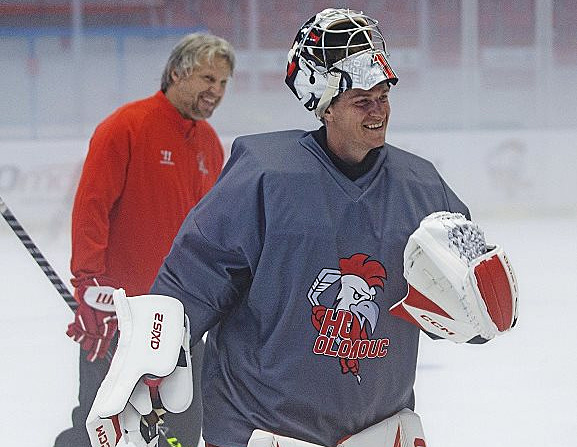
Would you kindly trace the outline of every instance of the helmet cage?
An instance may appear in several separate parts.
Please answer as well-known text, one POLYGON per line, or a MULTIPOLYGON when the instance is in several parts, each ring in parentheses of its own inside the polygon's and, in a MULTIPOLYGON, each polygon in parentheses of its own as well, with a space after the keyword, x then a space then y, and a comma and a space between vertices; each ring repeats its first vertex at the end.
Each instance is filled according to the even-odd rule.
POLYGON ((309 64, 311 69, 321 73, 327 73, 336 62, 361 51, 379 50, 387 54, 385 41, 377 25, 377 21, 360 13, 356 13, 346 10, 347 19, 338 19, 328 24, 328 28, 323 27, 325 20, 319 20, 312 23, 306 31, 307 38, 302 40, 297 49, 297 54, 305 58, 305 63, 309 64), (346 42, 339 44, 344 38, 348 38, 346 42), (314 63, 310 61, 308 56, 312 56, 314 63), (351 28, 351 25, 356 25, 356 28, 351 28), (340 53, 341 57, 336 56, 340 53))
POLYGON ((293 92, 304 104, 307 109, 315 111, 317 117, 321 118, 332 99, 340 93, 351 88, 369 89, 378 83, 386 80, 395 85, 398 79, 388 63, 385 39, 378 27, 378 21, 367 16, 361 12, 344 9, 326 9, 313 17, 302 26, 289 53, 286 82, 293 92), (354 74, 359 78, 358 82, 350 81, 354 74))

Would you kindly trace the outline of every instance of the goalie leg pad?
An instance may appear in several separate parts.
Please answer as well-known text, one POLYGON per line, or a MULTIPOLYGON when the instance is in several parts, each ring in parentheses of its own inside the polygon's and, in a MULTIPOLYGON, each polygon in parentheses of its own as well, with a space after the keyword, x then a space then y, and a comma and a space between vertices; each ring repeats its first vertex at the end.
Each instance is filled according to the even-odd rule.
POLYGON ((87 429, 92 447, 157 447, 159 437, 156 433, 147 443, 141 434, 141 414, 129 403, 121 413, 110 418, 99 418, 93 415, 88 417, 87 429))
POLYGON ((251 435, 247 447, 323 447, 323 446, 297 439, 274 434, 260 429, 255 429, 251 435))
POLYGON ((419 447, 426 447, 425 439, 420 417, 410 409, 406 408, 394 415, 378 423, 371 426, 339 443, 337 447, 398 447, 402 446, 419 447))
MULTIPOLYGON (((337 447, 399 447, 403 446, 418 447, 426 447, 423 430, 419 416, 409 409, 405 408, 394 415, 351 436, 346 437, 338 443, 337 447)), ((260 429, 255 429, 250 438, 247 447, 322 447, 320 445, 289 437, 274 434, 260 429)))
POLYGON ((92 446, 97 446, 110 447, 118 445, 122 436, 122 432, 119 424, 118 417, 101 419, 91 413, 88 417, 86 424, 87 431, 92 446))

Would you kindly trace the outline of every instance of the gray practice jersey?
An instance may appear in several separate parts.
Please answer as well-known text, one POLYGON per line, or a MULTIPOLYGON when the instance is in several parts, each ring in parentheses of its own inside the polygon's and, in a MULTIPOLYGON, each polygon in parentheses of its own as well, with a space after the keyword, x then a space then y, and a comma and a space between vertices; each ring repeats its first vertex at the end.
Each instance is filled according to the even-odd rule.
POLYGON ((197 340, 209 330, 203 370, 204 438, 210 443, 226 447, 245 447, 253 429, 258 428, 330 447, 340 439, 368 427, 406 407, 414 408, 414 384, 419 336, 418 328, 388 313, 388 308, 406 295, 407 286, 403 276, 403 251, 408 238, 427 214, 443 210, 468 214, 466 206, 457 198, 430 162, 387 144, 382 148, 372 169, 353 182, 336 168, 308 131, 286 131, 238 138, 233 145, 231 157, 216 185, 188 215, 156 279, 152 292, 176 297, 182 301, 190 319, 192 340, 197 340))

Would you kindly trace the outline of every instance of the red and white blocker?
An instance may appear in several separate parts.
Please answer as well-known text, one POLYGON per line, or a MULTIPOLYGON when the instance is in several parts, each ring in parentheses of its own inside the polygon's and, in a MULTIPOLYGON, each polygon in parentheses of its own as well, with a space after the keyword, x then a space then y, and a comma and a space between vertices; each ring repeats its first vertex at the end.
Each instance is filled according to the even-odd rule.
POLYGON ((478 336, 488 340, 509 330, 516 324, 517 315, 518 288, 514 272, 507 256, 501 247, 486 245, 483 233, 479 227, 459 213, 438 212, 424 218, 418 229, 410 236, 404 252, 404 275, 408 283, 408 293, 402 300, 391 307, 390 312, 416 325, 427 332, 458 343, 469 341, 478 336))
POLYGON ((116 289, 113 294, 118 319, 119 341, 108 372, 98 391, 86 421, 86 426, 92 447, 158 447, 159 429, 164 412, 179 413, 188 409, 193 397, 192 372, 189 345, 190 335, 188 319, 181 302, 172 297, 160 295, 146 295, 127 297, 123 289, 116 289))

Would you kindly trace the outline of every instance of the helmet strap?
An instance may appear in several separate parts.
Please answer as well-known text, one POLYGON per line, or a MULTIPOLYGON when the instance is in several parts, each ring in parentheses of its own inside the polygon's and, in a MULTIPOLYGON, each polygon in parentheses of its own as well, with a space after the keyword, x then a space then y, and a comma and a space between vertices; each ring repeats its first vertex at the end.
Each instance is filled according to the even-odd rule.
POLYGON ((321 97, 315 110, 315 114, 317 118, 322 119, 324 113, 330 104, 336 93, 338 91, 341 79, 342 76, 340 72, 327 72, 327 85, 321 97))

